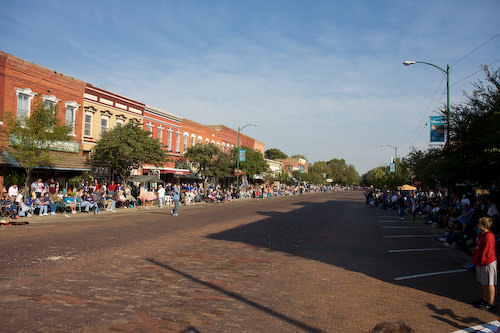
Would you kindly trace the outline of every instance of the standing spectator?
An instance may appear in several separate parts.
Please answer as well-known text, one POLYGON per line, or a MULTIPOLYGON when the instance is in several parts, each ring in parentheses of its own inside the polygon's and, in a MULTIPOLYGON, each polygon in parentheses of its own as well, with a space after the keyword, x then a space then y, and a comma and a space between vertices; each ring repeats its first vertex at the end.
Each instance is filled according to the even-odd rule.
POLYGON ((16 201, 17 196, 19 191, 18 190, 17 184, 14 184, 10 186, 8 190, 8 194, 13 202, 16 201))
POLYGON ((499 211, 497 206, 496 205, 492 200, 491 198, 488 198, 489 207, 488 208, 486 215, 493 219, 496 214, 496 216, 497 220, 499 216, 499 211))
POLYGON ((405 210, 406 203, 405 198, 402 194, 399 194, 398 196, 397 203, 399 207, 399 218, 400 220, 404 220, 405 210))
POLYGON ((52 178, 51 177, 48 183, 48 190, 52 201, 57 201, 57 194, 59 191, 59 183, 52 178))
POLYGON ((158 194, 158 203, 160 208, 162 208, 164 202, 165 196, 165 188, 160 184, 158 187, 157 196, 158 194))
POLYGON ((463 194, 463 196, 460 202, 461 202, 461 205, 462 209, 470 207, 471 203, 469 198, 468 198, 466 194, 463 194))
MULTIPOLYGON (((43 195, 42 194, 44 188, 44 185, 41 178, 39 178, 34 184, 34 191, 37 198, 39 198, 43 195)), ((33 189, 33 185, 32 183, 32 187, 33 189)))
POLYGON ((173 188, 173 195, 172 193, 174 204, 174 208, 172 212, 174 216, 178 216, 178 208, 180 204, 180 190, 179 185, 175 184, 173 188))
POLYGON ((490 229, 492 225, 492 221, 490 217, 483 217, 479 219, 478 228, 481 233, 477 236, 476 246, 473 252, 473 262, 476 268, 476 279, 482 286, 482 299, 478 302, 473 304, 481 309, 490 311, 494 309, 495 295, 495 288, 497 281, 497 261, 495 247, 495 238, 490 229))

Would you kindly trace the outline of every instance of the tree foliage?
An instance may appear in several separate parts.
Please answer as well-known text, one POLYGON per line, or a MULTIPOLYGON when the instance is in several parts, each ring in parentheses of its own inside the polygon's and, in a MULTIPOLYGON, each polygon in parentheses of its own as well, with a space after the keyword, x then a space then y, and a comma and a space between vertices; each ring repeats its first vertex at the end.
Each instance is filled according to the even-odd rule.
POLYGON ((209 144, 197 144, 187 149, 187 150, 184 156, 194 167, 199 175, 206 181, 211 178, 215 181, 220 178, 229 175, 232 168, 232 162, 227 154, 222 152, 216 145, 211 143, 209 144))
POLYGON ((326 179, 332 179, 332 184, 336 184, 345 186, 354 185, 358 185, 360 182, 360 177, 354 166, 346 163, 345 159, 335 159, 335 158, 329 161, 318 161, 308 167, 308 174, 301 177, 310 183, 321 184, 327 184, 326 179))
POLYGON ((6 117, 6 132, 4 133, 10 141, 9 143, 10 147, 6 147, 8 152, 20 165, 26 172, 25 189, 29 190, 28 186, 32 171, 36 168, 42 166, 48 166, 54 162, 55 157, 50 154, 50 145, 58 141, 70 141, 70 136, 71 128, 63 124, 58 117, 58 108, 56 104, 50 107, 45 107, 42 100, 38 98, 34 101, 30 116, 17 119, 14 113, 8 113, 6 117))
POLYGON ((264 156, 265 154, 265 158, 273 160, 281 159, 285 159, 288 157, 287 154, 276 148, 271 148, 267 150, 266 149, 264 156))
MULTIPOLYGON (((262 174, 267 171, 269 167, 267 163, 264 159, 261 153, 258 151, 242 145, 241 149, 246 149, 246 156, 244 161, 239 163, 240 170, 247 174, 247 178, 251 179, 256 175, 262 174)), ((232 152, 232 160, 236 161, 238 153, 235 148, 232 152)), ((235 162, 234 166, 236 167, 236 162, 235 162)))
POLYGON ((133 122, 129 122, 124 125, 116 127, 102 134, 101 138, 97 143, 91 155, 90 163, 94 166, 106 166, 120 175, 121 180, 125 185, 132 171, 138 168, 144 163, 152 164, 159 166, 166 161, 166 154, 161 144, 158 140, 151 137, 149 132, 143 130, 140 125, 133 122))
POLYGON ((471 95, 466 95, 467 101, 463 104, 454 107, 450 115, 450 142, 442 149, 433 148, 426 151, 412 151, 405 160, 411 172, 413 178, 424 186, 431 187, 440 186, 454 186, 458 184, 467 184, 471 186, 489 187, 500 184, 500 126, 500 73, 498 69, 492 72, 485 65, 484 70, 486 78, 486 83, 481 81, 472 85, 474 89, 471 95))

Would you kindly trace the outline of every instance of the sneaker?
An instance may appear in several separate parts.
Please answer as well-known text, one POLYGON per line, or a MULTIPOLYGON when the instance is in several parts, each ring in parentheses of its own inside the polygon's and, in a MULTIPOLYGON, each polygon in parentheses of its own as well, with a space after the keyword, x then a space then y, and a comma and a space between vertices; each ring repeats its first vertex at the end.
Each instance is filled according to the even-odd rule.
POLYGON ((173 216, 178 216, 178 214, 176 213, 174 213, 173 216))
POLYGON ((52 215, 56 215, 56 213, 54 212, 49 213, 52 215))
POLYGON ((439 238, 439 241, 443 242, 446 241, 446 237, 442 236, 444 237, 439 238))
POLYGON ((72 211, 72 214, 76 214, 77 212, 76 211, 72 211))
POLYGON ((443 241, 443 245, 446 247, 450 247, 450 244, 445 241, 444 243, 443 241))
POLYGON ((48 213, 44 213, 43 216, 48 216, 49 214, 48 213))
POLYGON ((478 307, 479 309, 489 311, 494 311, 496 306, 495 305, 491 305, 485 302, 478 305, 478 307))

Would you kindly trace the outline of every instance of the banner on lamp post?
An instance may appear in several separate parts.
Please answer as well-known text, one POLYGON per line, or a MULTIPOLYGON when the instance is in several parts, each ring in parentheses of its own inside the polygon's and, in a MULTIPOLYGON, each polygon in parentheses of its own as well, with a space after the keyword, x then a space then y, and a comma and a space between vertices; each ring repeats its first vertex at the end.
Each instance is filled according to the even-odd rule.
POLYGON ((444 142, 445 134, 444 136, 445 126, 445 121, 444 116, 431 116, 430 119, 430 142, 444 142))
POLYGON ((240 162, 244 162, 246 159, 246 150, 244 149, 240 149, 239 154, 239 160, 240 162))

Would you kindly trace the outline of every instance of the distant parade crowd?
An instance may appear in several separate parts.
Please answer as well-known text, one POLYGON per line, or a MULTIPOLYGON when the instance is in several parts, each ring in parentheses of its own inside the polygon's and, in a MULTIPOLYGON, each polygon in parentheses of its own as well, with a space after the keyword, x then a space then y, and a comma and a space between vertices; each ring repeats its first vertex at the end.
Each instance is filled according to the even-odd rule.
MULTIPOLYGON (((114 211, 120 208, 126 209, 142 206, 157 206, 161 207, 173 205, 174 185, 170 183, 157 185, 154 189, 145 188, 140 182, 138 186, 128 185, 124 186, 114 181, 101 183, 96 179, 90 182, 82 180, 77 186, 62 189, 59 183, 52 178, 44 182, 39 178, 30 185, 28 195, 24 196, 26 188, 13 184, 9 186, 1 201, 1 218, 11 218, 30 217, 34 215, 42 216, 53 215, 57 213, 74 214, 81 212, 98 214, 102 211, 114 211)), ((349 189, 344 187, 306 184, 302 186, 281 184, 277 185, 260 184, 242 187, 238 190, 234 185, 224 188, 219 185, 215 186, 210 185, 205 190, 202 182, 179 184, 180 191, 179 198, 181 204, 188 205, 199 202, 216 203, 222 203, 244 198, 265 199, 281 196, 298 195, 307 192, 323 192, 349 189)))

